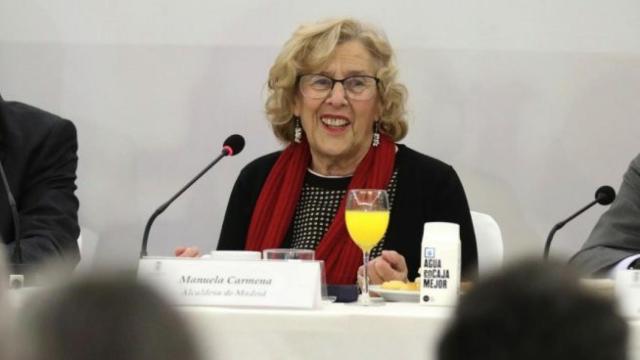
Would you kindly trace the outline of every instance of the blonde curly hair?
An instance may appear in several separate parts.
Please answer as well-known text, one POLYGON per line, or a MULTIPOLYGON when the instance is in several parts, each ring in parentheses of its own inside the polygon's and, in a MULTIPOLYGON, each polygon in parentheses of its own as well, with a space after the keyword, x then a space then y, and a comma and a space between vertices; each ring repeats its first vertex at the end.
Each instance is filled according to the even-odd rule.
POLYGON ((406 135, 408 127, 405 117, 405 106, 407 94, 406 87, 396 80, 397 70, 392 49, 385 35, 373 27, 351 18, 343 18, 300 26, 286 43, 270 69, 268 83, 268 97, 265 105, 267 117, 277 138, 286 143, 292 142, 294 138, 293 110, 297 93, 297 82, 299 75, 315 71, 327 63, 338 45, 354 40, 359 41, 380 65, 376 75, 380 80, 378 88, 381 105, 380 131, 398 141, 406 135))

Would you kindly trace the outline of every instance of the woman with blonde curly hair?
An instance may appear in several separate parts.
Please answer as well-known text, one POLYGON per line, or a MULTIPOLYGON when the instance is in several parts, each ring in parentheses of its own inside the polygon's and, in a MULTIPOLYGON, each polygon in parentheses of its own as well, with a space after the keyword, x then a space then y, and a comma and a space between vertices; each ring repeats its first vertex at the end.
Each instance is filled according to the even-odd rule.
MULTIPOLYGON (((269 73, 266 113, 276 137, 286 145, 284 150, 258 158, 244 168, 236 182, 229 201, 218 245, 219 250, 259 250, 282 247, 315 249, 317 258, 325 261, 328 284, 355 284, 357 271, 362 263, 361 250, 349 239, 344 220, 345 195, 349 189, 362 188, 384 189, 388 191, 391 209, 389 226, 384 237, 373 250, 368 272, 372 284, 390 280, 405 280, 418 272, 423 224, 428 221, 445 221, 459 223, 461 228, 463 275, 468 277, 477 270, 476 244, 468 206, 463 188, 454 170, 448 165, 396 143, 408 133, 405 115, 406 88, 397 81, 393 51, 385 36, 374 28, 353 19, 339 19, 301 26, 284 46, 269 73)), ((190 250, 182 248, 177 254, 184 254, 190 250)))

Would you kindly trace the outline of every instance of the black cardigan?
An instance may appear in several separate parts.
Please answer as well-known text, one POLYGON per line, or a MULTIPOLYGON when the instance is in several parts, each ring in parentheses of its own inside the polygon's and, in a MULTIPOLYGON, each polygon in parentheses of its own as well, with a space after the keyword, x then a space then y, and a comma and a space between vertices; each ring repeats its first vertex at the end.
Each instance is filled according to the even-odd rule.
MULTIPOLYGON (((397 251, 405 257, 409 271, 410 280, 417 275, 420 259, 420 248, 424 223, 438 221, 452 222, 460 225, 462 245, 462 276, 466 281, 474 278, 477 272, 477 254, 476 241, 467 200, 461 183, 454 169, 450 166, 436 159, 419 153, 399 143, 396 155, 397 181, 397 191, 390 217, 389 227, 386 233, 384 248, 397 251)), ((217 248, 221 250, 243 250, 254 207, 266 178, 281 152, 275 152, 256 159, 247 165, 241 172, 233 188, 227 208, 217 248)))

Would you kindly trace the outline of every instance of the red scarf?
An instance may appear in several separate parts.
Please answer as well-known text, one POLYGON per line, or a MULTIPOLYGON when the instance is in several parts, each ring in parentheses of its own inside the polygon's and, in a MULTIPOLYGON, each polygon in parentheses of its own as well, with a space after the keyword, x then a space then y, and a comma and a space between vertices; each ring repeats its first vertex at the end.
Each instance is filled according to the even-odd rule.
MULTIPOLYGON (((289 228, 299 199, 305 175, 311 159, 308 143, 305 138, 302 143, 289 145, 281 154, 270 172, 262 189, 254 209, 245 245, 246 250, 260 251, 271 248, 279 248, 282 244, 289 228)), ((349 237, 345 223, 346 196, 341 200, 339 208, 331 224, 315 250, 317 259, 325 261, 326 279, 328 284, 355 284, 358 267, 362 264, 362 252, 349 237)), ((393 173, 395 157, 395 143, 387 136, 381 134, 379 147, 371 147, 357 168, 347 189, 386 189, 393 173)))

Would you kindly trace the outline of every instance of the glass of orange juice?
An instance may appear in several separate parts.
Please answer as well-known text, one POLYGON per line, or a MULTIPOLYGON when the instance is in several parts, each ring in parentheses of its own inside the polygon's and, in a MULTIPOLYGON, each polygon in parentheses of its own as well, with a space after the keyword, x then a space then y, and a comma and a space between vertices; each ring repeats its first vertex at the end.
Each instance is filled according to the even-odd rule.
POLYGON ((374 304, 369 295, 369 290, 368 265, 370 252, 373 248, 383 237, 386 231, 389 220, 389 204, 388 195, 385 190, 373 189, 352 189, 348 194, 345 212, 347 231, 354 242, 363 252, 364 276, 364 283, 358 303, 362 305, 370 305, 374 304))

